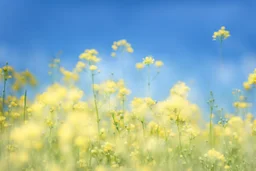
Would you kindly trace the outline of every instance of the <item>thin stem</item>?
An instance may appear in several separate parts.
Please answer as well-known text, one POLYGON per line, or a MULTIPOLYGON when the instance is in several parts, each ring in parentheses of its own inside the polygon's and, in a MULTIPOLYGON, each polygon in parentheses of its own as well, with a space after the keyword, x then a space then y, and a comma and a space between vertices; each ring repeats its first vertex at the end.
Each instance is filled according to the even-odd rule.
POLYGON ((150 98, 150 88, 151 84, 150 75, 150 66, 148 64, 148 84, 147 82, 148 90, 148 95, 150 98))
POLYGON ((24 101, 24 122, 26 119, 26 105, 27 101, 26 103, 27 99, 27 90, 25 90, 24 101))
POLYGON ((122 116, 121 117, 122 123, 124 126, 124 121, 125 107, 125 99, 123 97, 122 102, 122 116))
POLYGON ((213 109, 214 108, 210 107, 210 120, 209 133, 209 141, 211 148, 213 145, 213 137, 212 126, 213 128, 212 122, 213 114, 212 113, 213 109))
POLYGON ((5 101, 6 92, 6 88, 7 78, 4 78, 4 84, 3 93, 2 98, 3 96, 2 103, 2 111, 4 117, 4 115, 5 101))
POLYGON ((153 76, 152 81, 154 81, 159 74, 159 70, 154 77, 153 76))
POLYGON ((145 131, 144 120, 139 121, 141 122, 143 130, 143 137, 145 137, 145 131))
POLYGON ((2 98, 3 96, 2 105, 2 111, 4 117, 5 100, 6 92, 6 85, 8 77, 9 72, 8 71, 8 63, 6 63, 5 68, 6 66, 6 70, 4 72, 4 84, 3 93, 2 98))
POLYGON ((120 131, 117 123, 115 119, 114 113, 112 113, 112 117, 115 127, 118 132, 119 136, 120 135, 120 131))
POLYGON ((92 71, 91 75, 92 79, 92 88, 94 100, 95 109, 96 113, 97 124, 98 134, 100 137, 100 128, 99 124, 100 122, 98 108, 97 104, 96 93, 94 87, 94 74, 92 71))
POLYGON ((181 153, 182 151, 181 138, 180 124, 179 121, 179 114, 177 117, 178 121, 176 121, 177 129, 178 129, 179 141, 179 147, 181 153))
POLYGON ((223 41, 224 40, 220 39, 220 58, 221 62, 220 60, 221 64, 222 67, 223 64, 223 60, 224 62, 222 55, 222 47, 223 41))

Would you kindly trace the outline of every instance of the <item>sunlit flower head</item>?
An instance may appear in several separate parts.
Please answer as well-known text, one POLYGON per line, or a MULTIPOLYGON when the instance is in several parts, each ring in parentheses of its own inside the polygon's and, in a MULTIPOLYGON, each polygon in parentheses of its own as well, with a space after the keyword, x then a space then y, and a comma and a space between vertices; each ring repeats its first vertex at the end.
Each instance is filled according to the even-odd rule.
POLYGON ((91 62, 96 63, 100 61, 100 58, 97 57, 98 53, 95 49, 89 49, 85 50, 82 54, 80 54, 79 58, 84 60, 88 60, 86 61, 91 62))
POLYGON ((155 62, 155 66, 158 67, 162 67, 163 66, 163 62, 159 60, 155 62))
POLYGON ((94 65, 92 65, 88 68, 92 71, 94 71, 98 69, 98 67, 94 65))
POLYGON ((223 40, 228 38, 229 36, 230 38, 230 32, 226 30, 224 26, 222 26, 221 29, 216 32, 215 31, 212 37, 213 37, 213 40, 217 40, 217 39, 221 41, 223 41, 223 40))
POLYGON ((143 59, 143 64, 148 65, 149 65, 153 64, 155 60, 154 59, 152 56, 148 56, 144 58, 143 59))
POLYGON ((251 89, 251 84, 248 82, 244 82, 243 85, 244 89, 247 90, 251 89))
POLYGON ((116 52, 115 54, 116 51, 120 50, 120 49, 129 53, 133 53, 134 51, 130 43, 126 42, 128 41, 124 39, 121 40, 113 42, 112 49, 114 52, 112 52, 111 56, 114 57, 116 56, 116 52))

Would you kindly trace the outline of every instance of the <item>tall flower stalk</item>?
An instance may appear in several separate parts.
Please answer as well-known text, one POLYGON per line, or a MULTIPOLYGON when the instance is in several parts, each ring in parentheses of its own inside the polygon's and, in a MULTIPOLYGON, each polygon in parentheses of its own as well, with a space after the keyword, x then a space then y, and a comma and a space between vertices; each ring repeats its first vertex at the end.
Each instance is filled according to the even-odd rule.
POLYGON ((2 95, 2 114, 4 115, 5 104, 6 90, 6 86, 8 78, 10 78, 9 73, 8 67, 9 69, 8 64, 7 62, 6 65, 3 67, 2 72, 3 72, 2 75, 3 73, 4 85, 2 95))
POLYGON ((147 65, 148 71, 147 75, 148 75, 147 83, 148 89, 148 97, 152 96, 151 95, 150 87, 151 83, 150 72, 150 65, 147 65))
POLYGON ((92 89, 94 105, 96 116, 96 120, 98 133, 99 139, 100 137, 100 122, 99 111, 97 101, 97 96, 95 88, 95 78, 96 72, 100 73, 97 66, 93 64, 100 62, 100 58, 97 57, 98 53, 95 49, 86 49, 82 54, 81 53, 79 57, 81 60, 85 60, 87 61, 89 65, 89 69, 91 73, 92 89))
POLYGON ((208 104, 210 108, 209 123, 209 143, 212 148, 214 147, 215 140, 214 135, 214 128, 213 117, 214 119, 213 111, 215 107, 218 107, 215 104, 215 100, 213 96, 213 92, 211 90, 210 94, 210 98, 208 102, 208 104))
POLYGON ((97 102, 97 97, 94 85, 95 83, 95 72, 93 71, 97 70, 97 67, 95 65, 91 65, 90 68, 91 72, 92 88, 93 95, 94 105, 96 114, 96 118, 97 126, 98 134, 100 137, 100 123, 99 112, 97 102))
POLYGON ((228 30, 227 31, 223 25, 221 28, 222 29, 220 29, 216 32, 214 32, 213 37, 212 35, 213 40, 217 40, 220 41, 220 60, 222 66, 224 59, 223 61, 222 52, 222 47, 223 41, 229 37, 230 37, 230 32, 228 30))
POLYGON ((136 68, 139 69, 143 69, 146 65, 147 69, 147 96, 150 97, 151 97, 151 82, 155 80, 155 79, 158 75, 160 73, 159 69, 154 77, 151 76, 151 65, 155 64, 155 65, 158 69, 163 66, 163 62, 161 61, 155 61, 155 59, 151 56, 147 56, 144 58, 143 59, 142 63, 136 63, 136 68))
POLYGON ((25 90, 24 97, 24 107, 23 116, 24 114, 23 119, 25 123, 26 120, 26 116, 27 102, 27 90, 25 90))

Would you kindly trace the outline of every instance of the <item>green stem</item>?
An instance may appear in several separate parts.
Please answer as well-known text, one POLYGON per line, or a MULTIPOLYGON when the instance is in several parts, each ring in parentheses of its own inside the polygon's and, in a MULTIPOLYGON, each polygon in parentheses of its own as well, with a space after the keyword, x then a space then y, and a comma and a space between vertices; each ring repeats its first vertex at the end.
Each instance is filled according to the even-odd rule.
POLYGON ((98 132, 99 137, 100 135, 100 128, 99 124, 100 122, 98 108, 97 104, 96 93, 94 87, 94 75, 92 71, 91 75, 92 79, 92 88, 94 100, 95 109, 96 113, 97 126, 98 132))
POLYGON ((122 114, 121 119, 123 123, 122 123, 124 126, 124 121, 125 107, 125 101, 123 97, 122 104, 122 114))
POLYGON ((213 127, 212 121, 213 115, 212 113, 213 109, 214 108, 210 107, 210 120, 209 133, 209 142, 211 147, 213 147, 213 131, 212 127, 213 127))
POLYGON ((26 119, 26 105, 27 101, 26 103, 27 97, 27 90, 25 90, 24 101, 24 122, 26 119))
POLYGON ((159 70, 154 77, 153 77, 151 81, 154 81, 159 74, 159 70))
POLYGON ((113 114, 112 112, 112 117, 115 127, 118 132, 119 136, 120 135, 120 131, 117 123, 115 120, 114 112, 113 114))
POLYGON ((141 122, 143 130, 143 137, 145 137, 145 131, 144 120, 141 120, 141 122))
POLYGON ((181 153, 182 151, 181 138, 180 124, 179 121, 179 114, 177 118, 178 120, 177 122, 176 120, 177 130, 178 128, 179 142, 179 148, 181 153))
POLYGON ((2 98, 3 96, 2 103, 2 111, 4 117, 4 115, 5 101, 6 91, 6 84, 7 80, 8 79, 4 78, 4 84, 3 93, 2 98))
POLYGON ((222 55, 222 46, 223 40, 221 38, 220 43, 220 55, 221 65, 223 65, 223 60, 224 62, 222 55))
POLYGON ((4 71, 4 84, 3 93, 2 98, 3 96, 2 105, 2 111, 4 117, 5 100, 6 92, 6 85, 8 77, 9 72, 8 71, 8 63, 6 63, 5 68, 6 66, 6 71, 4 71))
POLYGON ((147 82, 148 90, 148 97, 150 97, 150 89, 151 84, 150 80, 151 82, 150 77, 150 66, 148 64, 148 84, 147 82))

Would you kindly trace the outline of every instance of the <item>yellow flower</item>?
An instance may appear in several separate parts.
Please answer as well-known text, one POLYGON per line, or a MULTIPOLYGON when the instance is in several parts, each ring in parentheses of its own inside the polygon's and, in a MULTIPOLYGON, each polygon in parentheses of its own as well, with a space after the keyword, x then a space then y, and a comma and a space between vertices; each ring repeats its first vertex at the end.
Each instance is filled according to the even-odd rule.
POLYGON ((161 61, 156 61, 155 63, 156 67, 160 67, 163 66, 163 62, 161 61))
POLYGON ((106 142, 104 146, 103 145, 104 152, 109 152, 113 151, 114 147, 111 143, 107 142, 106 142))
POLYGON ((81 59, 87 60, 87 61, 96 63, 100 61, 100 58, 97 57, 98 52, 94 49, 88 49, 90 50, 86 50, 78 57, 81 59))
POLYGON ((125 88, 121 88, 119 91, 119 94, 118 94, 120 98, 123 98, 131 93, 129 89, 125 88))
POLYGON ((222 162, 226 161, 225 160, 225 159, 224 155, 214 149, 212 149, 208 151, 205 155, 205 157, 209 158, 211 160, 218 160, 222 162))
POLYGON ((151 107, 152 106, 156 104, 156 103, 152 98, 148 97, 146 99, 145 97, 145 101, 147 105, 151 107))
POLYGON ((81 72, 86 66, 86 64, 81 61, 78 61, 75 68, 75 72, 81 72))
POLYGON ((113 46, 112 44, 112 48, 115 52, 118 48, 118 47, 115 43, 113 46))
POLYGON ((93 65, 92 65, 88 68, 92 71, 94 71, 98 69, 97 66, 93 65))
POLYGON ((256 84, 256 73, 253 73, 249 75, 248 79, 248 83, 251 84, 256 84))
POLYGON ((250 83, 248 82, 244 82, 243 85, 244 89, 249 90, 251 87, 250 83))
MULTIPOLYGON (((113 51, 116 51, 120 48, 118 47, 123 47, 125 51, 129 53, 133 53, 134 50, 133 49, 131 46, 130 42, 129 44, 125 39, 123 39, 116 42, 117 41, 115 41, 112 46, 113 51)), ((115 53, 111 53, 113 54, 110 56, 114 57, 115 55, 115 53)))
POLYGON ((132 49, 134 48, 128 47, 127 50, 128 53, 133 53, 134 50, 132 49))
POLYGON ((180 80, 178 83, 174 85, 172 89, 171 88, 170 93, 173 97, 173 95, 177 95, 185 98, 186 96, 187 98, 188 93, 190 90, 190 89, 184 82, 180 82, 180 80))
POLYGON ((128 42, 124 39, 122 39, 121 41, 120 39, 120 44, 123 45, 124 45, 128 42))
POLYGON ((144 68, 144 64, 142 63, 137 63, 136 66, 137 69, 143 69, 144 68))
POLYGON ((94 91, 99 91, 100 90, 100 86, 98 84, 94 84, 93 87, 94 91))
POLYGON ((216 32, 215 31, 212 37, 213 37, 213 40, 219 39, 219 40, 223 41, 223 40, 228 38, 229 36, 230 38, 230 34, 229 31, 225 30, 225 27, 223 26, 222 25, 221 29, 216 32))
POLYGON ((146 56, 148 57, 143 58, 143 64, 148 65, 150 65, 154 63, 154 58, 150 56, 146 56))

